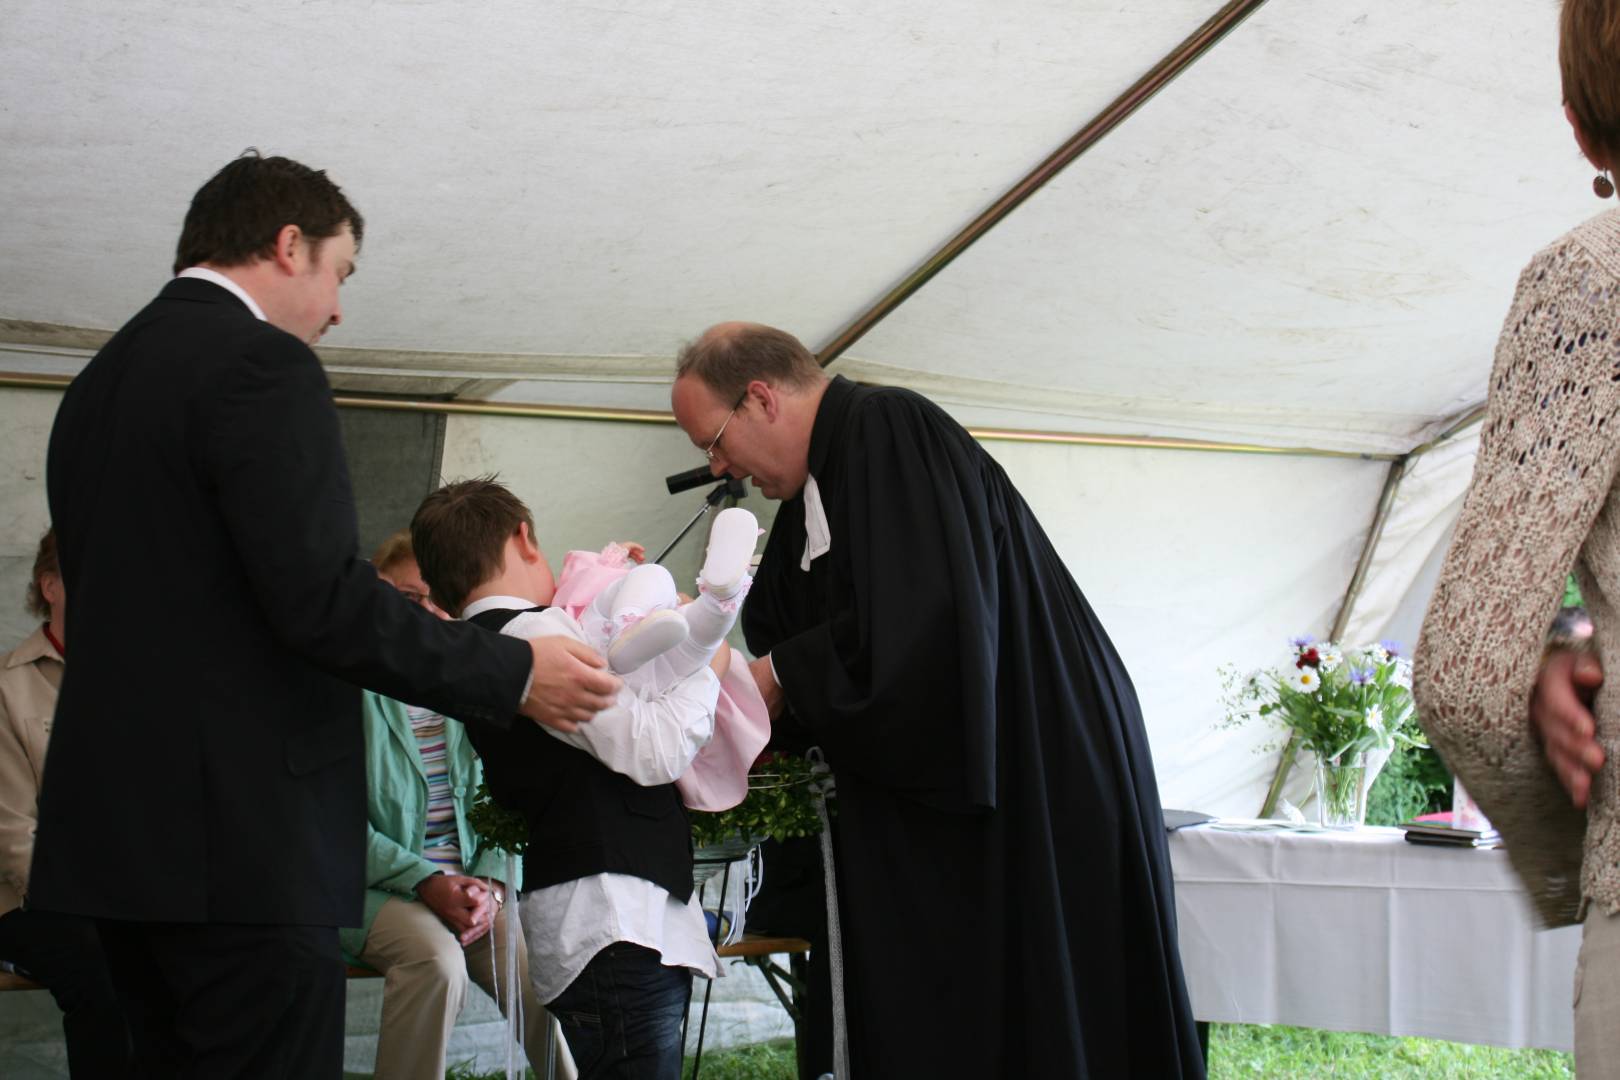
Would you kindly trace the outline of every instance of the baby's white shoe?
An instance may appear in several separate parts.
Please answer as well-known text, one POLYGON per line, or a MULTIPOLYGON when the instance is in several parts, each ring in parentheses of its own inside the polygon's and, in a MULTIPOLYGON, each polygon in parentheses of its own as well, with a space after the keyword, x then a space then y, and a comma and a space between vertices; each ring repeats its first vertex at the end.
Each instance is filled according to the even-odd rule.
POLYGON ((660 609, 623 628, 609 644, 606 653, 609 668, 616 674, 624 674, 639 668, 650 660, 687 641, 689 634, 688 624, 680 611, 672 609, 660 609))
POLYGON ((755 516, 742 507, 731 507, 720 512, 712 527, 705 561, 699 577, 700 586, 720 600, 732 599, 743 588, 760 531, 755 516))

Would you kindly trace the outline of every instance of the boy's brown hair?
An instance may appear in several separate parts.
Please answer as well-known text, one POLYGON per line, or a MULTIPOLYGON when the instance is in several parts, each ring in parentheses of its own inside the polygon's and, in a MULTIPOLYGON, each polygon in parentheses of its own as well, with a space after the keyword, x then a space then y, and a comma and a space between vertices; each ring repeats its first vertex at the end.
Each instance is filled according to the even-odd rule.
POLYGON ((410 528, 411 542, 422 578, 432 591, 432 600, 445 611, 458 615, 471 591, 502 571, 505 545, 523 523, 534 533, 533 515, 521 501, 492 475, 448 484, 428 495, 414 514, 410 528))

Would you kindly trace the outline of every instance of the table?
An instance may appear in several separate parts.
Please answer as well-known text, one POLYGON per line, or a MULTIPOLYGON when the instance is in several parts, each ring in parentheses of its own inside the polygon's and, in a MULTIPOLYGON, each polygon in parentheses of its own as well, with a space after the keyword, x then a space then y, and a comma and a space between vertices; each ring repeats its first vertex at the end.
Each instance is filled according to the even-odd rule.
POLYGON ((1573 973, 1581 936, 1578 926, 1538 932, 1526 897, 1501 849, 1453 849, 1407 843, 1399 829, 1366 829, 1353 832, 1230 831, 1206 824, 1172 832, 1169 845, 1175 880, 1180 946, 1193 1012, 1200 1021, 1280 1024, 1524 1047, 1571 1050, 1573 973))

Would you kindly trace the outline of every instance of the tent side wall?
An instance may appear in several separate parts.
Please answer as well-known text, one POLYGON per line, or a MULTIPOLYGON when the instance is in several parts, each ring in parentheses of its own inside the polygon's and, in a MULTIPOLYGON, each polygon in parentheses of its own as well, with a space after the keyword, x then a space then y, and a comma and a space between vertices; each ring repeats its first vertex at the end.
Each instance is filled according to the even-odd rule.
MULTIPOLYGON (((985 443, 1023 492, 1121 651, 1141 695, 1165 803, 1231 814, 1253 814, 1275 765, 1265 730, 1221 730, 1219 666, 1230 663, 1242 671, 1280 658, 1288 635, 1326 632, 1357 560, 1387 468, 1384 462, 989 441, 985 443)), ((444 417, 440 473, 447 479, 498 472, 536 512, 538 534, 554 567, 570 548, 597 548, 609 540, 639 540, 656 552, 684 526, 701 504, 701 491, 667 496, 661 476, 693 464, 697 454, 674 425, 455 415, 444 417)), ((37 539, 46 524, 43 453, 59 394, 53 391, 0 389, 3 531, 0 535, 0 632, 7 643, 21 639, 33 622, 20 605, 37 539)), ((1371 584, 1411 580, 1431 549, 1394 544, 1381 557, 1371 584)), ((372 507, 386 493, 395 509, 406 505, 397 489, 383 494, 362 480, 361 515, 374 533, 392 528, 372 507)), ((702 541, 689 536, 668 562, 679 582, 694 577, 702 541)), ((775 506, 752 494, 744 501, 768 526, 775 506)), ((350 449, 371 458, 376 446, 350 449)))

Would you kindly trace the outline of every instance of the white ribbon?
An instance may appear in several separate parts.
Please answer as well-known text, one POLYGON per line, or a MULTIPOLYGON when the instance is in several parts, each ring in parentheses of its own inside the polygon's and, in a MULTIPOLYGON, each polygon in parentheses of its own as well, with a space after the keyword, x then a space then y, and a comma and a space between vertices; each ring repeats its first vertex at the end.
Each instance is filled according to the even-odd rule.
POLYGON ((819 747, 811 747, 805 755, 812 764, 815 776, 811 787, 822 828, 821 838, 827 913, 827 941, 832 1003, 834 1076, 839 1080, 850 1080, 841 937, 832 839, 826 800, 836 795, 834 777, 819 747))

